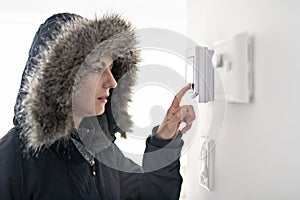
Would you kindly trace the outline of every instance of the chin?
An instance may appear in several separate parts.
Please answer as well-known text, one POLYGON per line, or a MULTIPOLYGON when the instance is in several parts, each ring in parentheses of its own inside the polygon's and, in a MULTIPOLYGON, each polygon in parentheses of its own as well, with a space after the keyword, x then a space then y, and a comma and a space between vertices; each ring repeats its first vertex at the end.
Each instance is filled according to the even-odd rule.
POLYGON ((105 109, 103 108, 101 109, 97 109, 96 111, 96 115, 102 115, 104 113, 105 109))

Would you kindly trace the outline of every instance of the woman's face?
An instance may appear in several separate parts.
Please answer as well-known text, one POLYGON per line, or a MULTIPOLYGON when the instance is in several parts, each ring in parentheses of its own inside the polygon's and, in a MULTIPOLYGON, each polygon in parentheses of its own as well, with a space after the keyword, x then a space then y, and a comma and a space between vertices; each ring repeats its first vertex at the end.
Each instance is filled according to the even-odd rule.
POLYGON ((109 90, 116 87, 117 83, 113 76, 112 72, 111 72, 113 61, 110 57, 106 56, 101 58, 99 62, 95 63, 91 66, 93 68, 93 72, 87 73, 81 81, 79 86, 75 92, 74 96, 73 101, 75 107, 74 114, 82 117, 100 115, 104 113, 105 109, 105 105, 107 101, 109 94, 109 90))

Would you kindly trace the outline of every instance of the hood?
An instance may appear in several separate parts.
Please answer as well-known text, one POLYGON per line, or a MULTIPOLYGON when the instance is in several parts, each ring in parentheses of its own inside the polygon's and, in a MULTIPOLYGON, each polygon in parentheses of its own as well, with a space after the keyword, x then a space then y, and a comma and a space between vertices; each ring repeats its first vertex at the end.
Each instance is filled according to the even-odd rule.
POLYGON ((136 81, 137 65, 140 59, 138 50, 136 47, 138 42, 134 30, 129 22, 123 19, 117 14, 106 14, 99 18, 92 19, 87 19, 74 14, 66 13, 62 13, 51 16, 39 28, 35 36, 29 52, 29 57, 24 70, 15 108, 14 125, 22 129, 20 136, 25 141, 28 148, 37 151, 43 147, 47 147, 57 141, 67 139, 71 136, 71 132, 76 130, 73 119, 72 108, 72 97, 73 93, 76 89, 77 82, 84 76, 84 72, 89 70, 86 66, 102 55, 111 55, 113 59, 113 65, 112 72, 118 84, 116 88, 110 90, 110 95, 105 106, 105 112, 101 116, 96 116, 101 127, 108 127, 103 131, 107 134, 113 134, 119 131, 123 137, 126 137, 126 133, 131 131, 132 123, 131 118, 127 111, 128 104, 131 100, 132 88, 136 81))

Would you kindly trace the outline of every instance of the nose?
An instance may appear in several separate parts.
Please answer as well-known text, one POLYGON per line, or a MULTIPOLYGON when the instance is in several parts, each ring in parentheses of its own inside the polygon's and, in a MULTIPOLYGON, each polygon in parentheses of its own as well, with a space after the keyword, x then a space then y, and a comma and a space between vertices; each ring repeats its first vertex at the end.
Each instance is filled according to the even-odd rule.
POLYGON ((104 88, 110 89, 111 88, 116 88, 117 84, 117 83, 110 69, 107 68, 105 71, 105 75, 104 88))

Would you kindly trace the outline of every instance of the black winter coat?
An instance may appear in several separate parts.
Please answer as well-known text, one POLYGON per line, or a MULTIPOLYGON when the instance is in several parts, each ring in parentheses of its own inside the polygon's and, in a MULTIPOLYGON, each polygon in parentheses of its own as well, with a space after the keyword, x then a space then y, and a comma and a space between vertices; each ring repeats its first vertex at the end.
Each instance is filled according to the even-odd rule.
POLYGON ((127 112, 127 105, 130 100, 131 88, 135 84, 137 66, 139 59, 139 53, 136 47, 137 42, 135 34, 129 22, 121 19, 119 15, 106 15, 100 19, 94 20, 88 20, 76 15, 67 13, 60 13, 49 18, 40 27, 36 34, 29 52, 29 57, 24 70, 15 108, 14 126, 0 141, 0 200, 75 200, 84 199, 88 200, 149 199, 175 200, 179 198, 182 179, 179 172, 180 167, 179 158, 183 143, 180 136, 173 140, 168 141, 155 138, 155 127, 152 134, 147 139, 142 168, 125 157, 114 143, 116 131, 124 135, 129 131, 132 123, 127 112), (71 118, 72 106, 71 102, 72 90, 80 64, 87 62, 88 54, 95 54, 108 50, 114 57, 112 73, 118 82, 118 87, 111 91, 103 115, 92 118, 85 118, 77 130, 71 118))
MULTIPOLYGON (((144 173, 139 171, 139 167, 130 160, 124 157, 117 147, 113 145, 114 153, 107 153, 107 156, 113 156, 120 162, 124 163, 137 171, 137 173, 122 172, 109 167, 95 159, 95 164, 93 165, 84 159, 72 142, 68 145, 62 146, 55 144, 39 153, 37 157, 22 153, 22 148, 23 144, 18 135, 20 130, 13 128, 8 134, 1 139, 0 144, 0 200, 7 200, 75 200, 79 199, 92 200, 100 199, 107 200, 130 199, 135 200, 141 199, 158 200, 174 200, 179 198, 182 179, 179 172, 180 164, 178 159, 162 169, 144 173)), ((146 145, 146 153, 156 150, 165 145, 167 141, 162 141, 155 138, 148 137, 146 145)), ((179 153, 180 149, 172 149, 173 153, 179 153)), ((152 160, 144 160, 144 165, 152 160)), ((176 154, 172 155, 168 155, 168 159, 176 154)))

